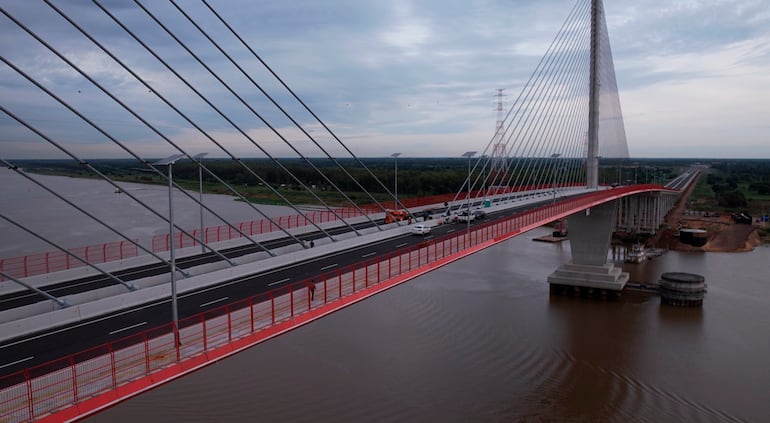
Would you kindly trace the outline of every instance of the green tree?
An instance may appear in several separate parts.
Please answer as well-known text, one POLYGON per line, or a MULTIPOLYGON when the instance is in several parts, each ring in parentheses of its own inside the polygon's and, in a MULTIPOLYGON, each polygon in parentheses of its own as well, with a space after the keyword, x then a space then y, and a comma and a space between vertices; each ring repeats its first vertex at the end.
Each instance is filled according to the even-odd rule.
POLYGON ((717 201, 719 206, 732 209, 742 207, 747 207, 747 202, 745 196, 739 191, 722 191, 717 194, 717 201))

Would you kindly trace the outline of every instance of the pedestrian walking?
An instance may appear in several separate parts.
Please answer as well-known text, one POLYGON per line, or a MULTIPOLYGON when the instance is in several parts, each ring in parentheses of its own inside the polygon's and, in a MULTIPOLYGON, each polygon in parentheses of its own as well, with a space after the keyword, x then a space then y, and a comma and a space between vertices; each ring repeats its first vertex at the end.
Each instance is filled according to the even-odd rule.
POLYGON ((309 286, 310 296, 311 302, 314 298, 315 286, 315 283, 313 279, 311 279, 310 282, 309 286))
POLYGON ((313 248, 314 246, 314 242, 312 239, 310 242, 310 247, 313 248))

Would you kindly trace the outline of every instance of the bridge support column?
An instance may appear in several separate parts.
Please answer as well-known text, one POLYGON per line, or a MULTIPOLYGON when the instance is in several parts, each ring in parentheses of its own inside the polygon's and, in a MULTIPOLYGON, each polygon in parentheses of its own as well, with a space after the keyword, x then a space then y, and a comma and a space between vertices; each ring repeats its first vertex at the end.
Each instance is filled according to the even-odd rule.
POLYGON ((607 261, 607 257, 614 227, 617 208, 617 201, 612 201, 583 211, 568 217, 569 237, 572 254, 572 261, 561 266, 548 277, 548 283, 554 286, 562 286, 613 291, 621 291, 629 278, 629 274, 622 272, 622 269, 607 261))

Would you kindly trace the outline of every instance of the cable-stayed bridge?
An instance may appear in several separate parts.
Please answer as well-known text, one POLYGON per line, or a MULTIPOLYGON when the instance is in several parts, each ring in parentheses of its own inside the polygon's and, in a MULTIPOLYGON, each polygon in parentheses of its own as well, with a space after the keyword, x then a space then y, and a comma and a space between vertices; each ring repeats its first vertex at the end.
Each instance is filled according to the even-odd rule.
POLYGON ((4 311, 0 328, 3 377, 2 420, 23 421, 49 417, 54 410, 73 417, 184 373, 442 265, 559 218, 568 218, 574 261, 553 272, 551 283, 619 291, 628 278, 606 261, 608 243, 618 212, 617 200, 626 198, 623 218, 655 229, 682 189, 698 175, 694 169, 666 185, 638 185, 613 188, 599 185, 599 162, 602 157, 629 157, 605 20, 600 1, 577 1, 540 62, 487 141, 466 154, 468 175, 456 193, 407 208, 409 219, 387 223, 405 201, 397 197, 397 185, 381 180, 210 3, 155 8, 138 1, 130 8, 110 8, 95 0, 93 7, 114 30, 109 39, 93 35, 93 22, 82 22, 79 9, 45 1, 38 9, 2 7, 4 37, 19 39, 25 49, 2 49, 0 73, 23 93, 41 101, 48 120, 16 98, 4 98, 0 108, 15 137, 66 157, 132 200, 141 211, 169 228, 167 249, 149 248, 119 229, 117 224, 63 195, 0 153, 3 165, 33 188, 46 191, 56 203, 104 228, 137 251, 137 257, 120 263, 99 262, 52 241, 50 235, 0 207, 2 230, 38 239, 81 266, 65 272, 27 277, 2 270, 4 311), (207 181, 216 182, 245 203, 272 230, 262 233, 231 221, 173 180, 173 167, 184 160, 193 161, 207 181), (169 200, 167 207, 148 204, 87 161, 88 148, 130 159, 168 184, 169 200), (294 225, 265 212, 203 159, 206 152, 227 158, 295 214, 294 225), (226 243, 217 242, 202 228, 181 227, 173 219, 174 196, 183 195, 203 212, 216 217, 231 235, 226 243), (315 199, 320 215, 292 202, 242 159, 243 151, 268 161, 278 173, 315 199), (286 156, 302 160, 335 198, 321 197, 311 183, 284 164, 286 156), (44 29, 54 23, 56 28, 80 34, 77 55, 44 29), (137 28, 137 21, 151 26, 171 42, 164 45, 137 28), (366 196, 365 201, 354 201, 340 183, 340 175, 366 196), (432 228, 429 236, 412 237, 410 229, 415 220, 432 228), (163 160, 147 160, 147 145, 170 156, 163 160), (61 128, 73 128, 91 141, 86 147, 61 128), (192 33, 208 42, 205 54, 189 42, 192 33), (471 222, 470 213, 479 208, 489 215, 483 223, 471 222), (29 57, 43 56, 49 68, 41 70, 29 57), (196 66, 194 72, 179 64, 180 57, 196 66), (63 75, 64 83, 49 76, 51 68, 63 75), (50 22, 29 18, 43 12, 50 22), (92 63, 109 63, 109 73, 92 63), (447 223, 458 217, 465 225, 447 223))

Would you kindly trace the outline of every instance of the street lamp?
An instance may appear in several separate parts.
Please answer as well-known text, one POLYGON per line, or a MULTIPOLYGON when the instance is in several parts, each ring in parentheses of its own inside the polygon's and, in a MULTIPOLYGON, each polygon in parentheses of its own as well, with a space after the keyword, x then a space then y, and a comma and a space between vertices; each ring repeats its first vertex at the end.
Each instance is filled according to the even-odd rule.
POLYGON ((488 190, 486 186, 486 182, 487 174, 486 168, 488 161, 488 156, 486 155, 482 155, 482 163, 483 161, 482 170, 482 188, 483 192, 484 204, 486 204, 486 202, 488 190))
POLYGON ((208 153, 204 152, 193 156, 193 160, 197 161, 199 173, 199 204, 200 226, 201 249, 202 253, 205 253, 205 248, 203 213, 203 201, 202 192, 203 188, 202 183, 202 160, 208 153))
POLYGON ((170 256, 172 303, 172 313, 173 327, 176 345, 180 344, 178 325, 178 306, 177 301, 176 278, 175 253, 174 248, 174 224, 173 209, 172 190, 173 186, 172 173, 172 169, 175 162, 185 156, 185 154, 178 154, 158 161, 153 164, 156 166, 168 166, 168 172, 169 212, 169 238, 170 256))
POLYGON ((400 152, 397 152, 390 155, 394 158, 395 176, 395 187, 394 191, 395 201, 395 207, 393 207, 397 210, 399 209, 398 204, 398 174, 397 159, 401 154, 400 152))
POLYGON ((637 178, 638 162, 635 162, 633 163, 634 167, 634 184, 637 184, 637 178))
MULTIPOLYGON (((467 228, 467 235, 465 236, 469 237, 470 231, 470 225, 471 213, 470 208, 471 186, 471 169, 470 167, 471 159, 476 153, 476 151, 470 151, 463 154, 462 157, 468 157, 468 183, 467 206, 466 210, 467 216, 466 215, 467 228)), ((468 243, 470 243, 470 239, 468 238, 468 243)))
MULTIPOLYGON (((557 172, 555 168, 556 160, 552 160, 554 164, 554 166, 552 169, 552 180, 553 200, 554 205, 556 201, 556 172, 557 172)), ((560 153, 553 153, 555 154, 551 154, 550 158, 552 159, 556 159, 560 157, 560 153)))

